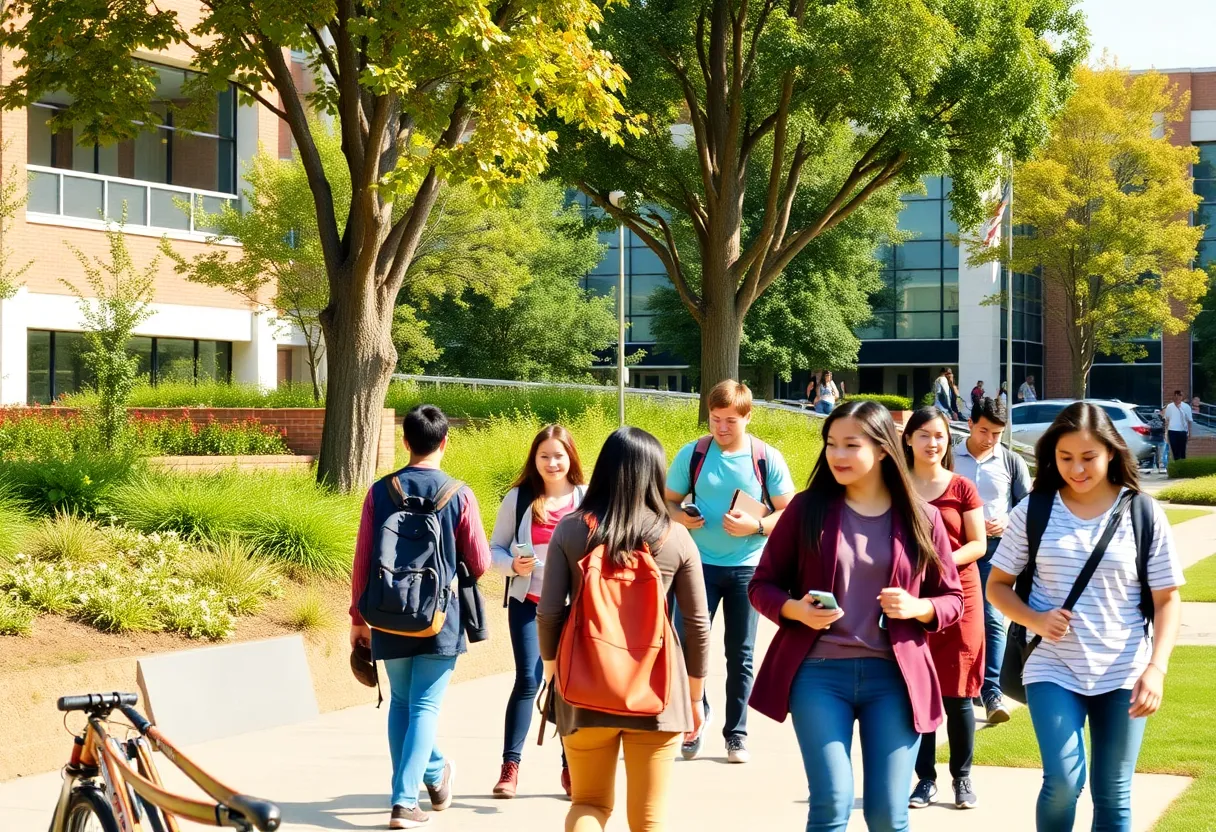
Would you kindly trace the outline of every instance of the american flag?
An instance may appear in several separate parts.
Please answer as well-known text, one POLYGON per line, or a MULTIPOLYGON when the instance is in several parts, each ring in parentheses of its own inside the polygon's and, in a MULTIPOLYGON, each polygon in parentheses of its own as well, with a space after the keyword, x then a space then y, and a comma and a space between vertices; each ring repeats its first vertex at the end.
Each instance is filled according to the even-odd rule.
POLYGON ((1001 200, 988 221, 988 226, 984 234, 983 243, 985 247, 991 247, 996 241, 998 232, 1000 229, 1003 216, 1010 203, 1012 194, 1011 189, 1012 183, 1008 182, 1005 186, 1001 200))

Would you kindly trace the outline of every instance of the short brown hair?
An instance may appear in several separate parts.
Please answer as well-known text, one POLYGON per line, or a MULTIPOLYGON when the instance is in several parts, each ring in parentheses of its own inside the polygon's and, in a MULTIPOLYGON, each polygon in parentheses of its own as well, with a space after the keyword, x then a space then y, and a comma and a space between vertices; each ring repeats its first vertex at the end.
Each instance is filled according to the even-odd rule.
POLYGON ((708 400, 708 409, 712 410, 732 408, 742 417, 751 414, 753 398, 750 389, 744 384, 728 378, 714 386, 709 393, 708 400))

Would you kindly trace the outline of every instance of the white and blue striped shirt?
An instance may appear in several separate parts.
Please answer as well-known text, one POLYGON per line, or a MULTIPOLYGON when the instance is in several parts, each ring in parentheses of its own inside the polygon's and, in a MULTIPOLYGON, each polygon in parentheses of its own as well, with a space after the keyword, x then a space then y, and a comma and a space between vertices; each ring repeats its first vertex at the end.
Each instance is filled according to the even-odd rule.
MULTIPOLYGON (((1130 511, 1123 518, 1093 576, 1074 607, 1069 632, 1060 642, 1042 641, 1026 662, 1023 675, 1024 683, 1051 682, 1080 695, 1098 695, 1120 689, 1130 689, 1146 667, 1152 653, 1139 606, 1141 588, 1137 568, 1137 554, 1130 511)), ((1060 608, 1106 527, 1110 510, 1093 520, 1078 519, 1056 494, 1051 515, 1039 547, 1029 606, 1037 612, 1060 608)), ((1154 500, 1154 528, 1148 563, 1148 584, 1153 591, 1183 585, 1182 569, 1168 520, 1154 500)), ((993 557, 992 566, 1012 575, 1020 574, 1028 560, 1026 521, 1029 499, 1012 510, 1007 529, 993 557)))

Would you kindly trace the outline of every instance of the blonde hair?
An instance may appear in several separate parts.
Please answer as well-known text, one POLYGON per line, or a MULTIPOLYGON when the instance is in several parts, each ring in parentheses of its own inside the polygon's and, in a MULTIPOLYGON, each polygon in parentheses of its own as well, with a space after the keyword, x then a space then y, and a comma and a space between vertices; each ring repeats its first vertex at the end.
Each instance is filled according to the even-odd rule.
POLYGON ((751 414, 753 398, 750 389, 744 384, 728 378, 714 386, 708 394, 708 409, 712 410, 732 408, 742 417, 751 414))

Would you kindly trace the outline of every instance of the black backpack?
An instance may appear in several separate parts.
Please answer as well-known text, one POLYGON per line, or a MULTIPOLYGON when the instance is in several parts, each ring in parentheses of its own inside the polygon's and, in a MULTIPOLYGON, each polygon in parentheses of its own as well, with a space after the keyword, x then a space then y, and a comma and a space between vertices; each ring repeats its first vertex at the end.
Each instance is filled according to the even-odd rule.
POLYGON ((436 636, 442 629, 456 591, 457 578, 444 551, 444 537, 438 515, 465 484, 452 478, 441 486, 433 499, 405 495, 397 475, 393 474, 383 479, 396 510, 379 527, 374 551, 376 560, 359 602, 359 611, 368 625, 373 629, 401 636, 423 638, 436 636))

